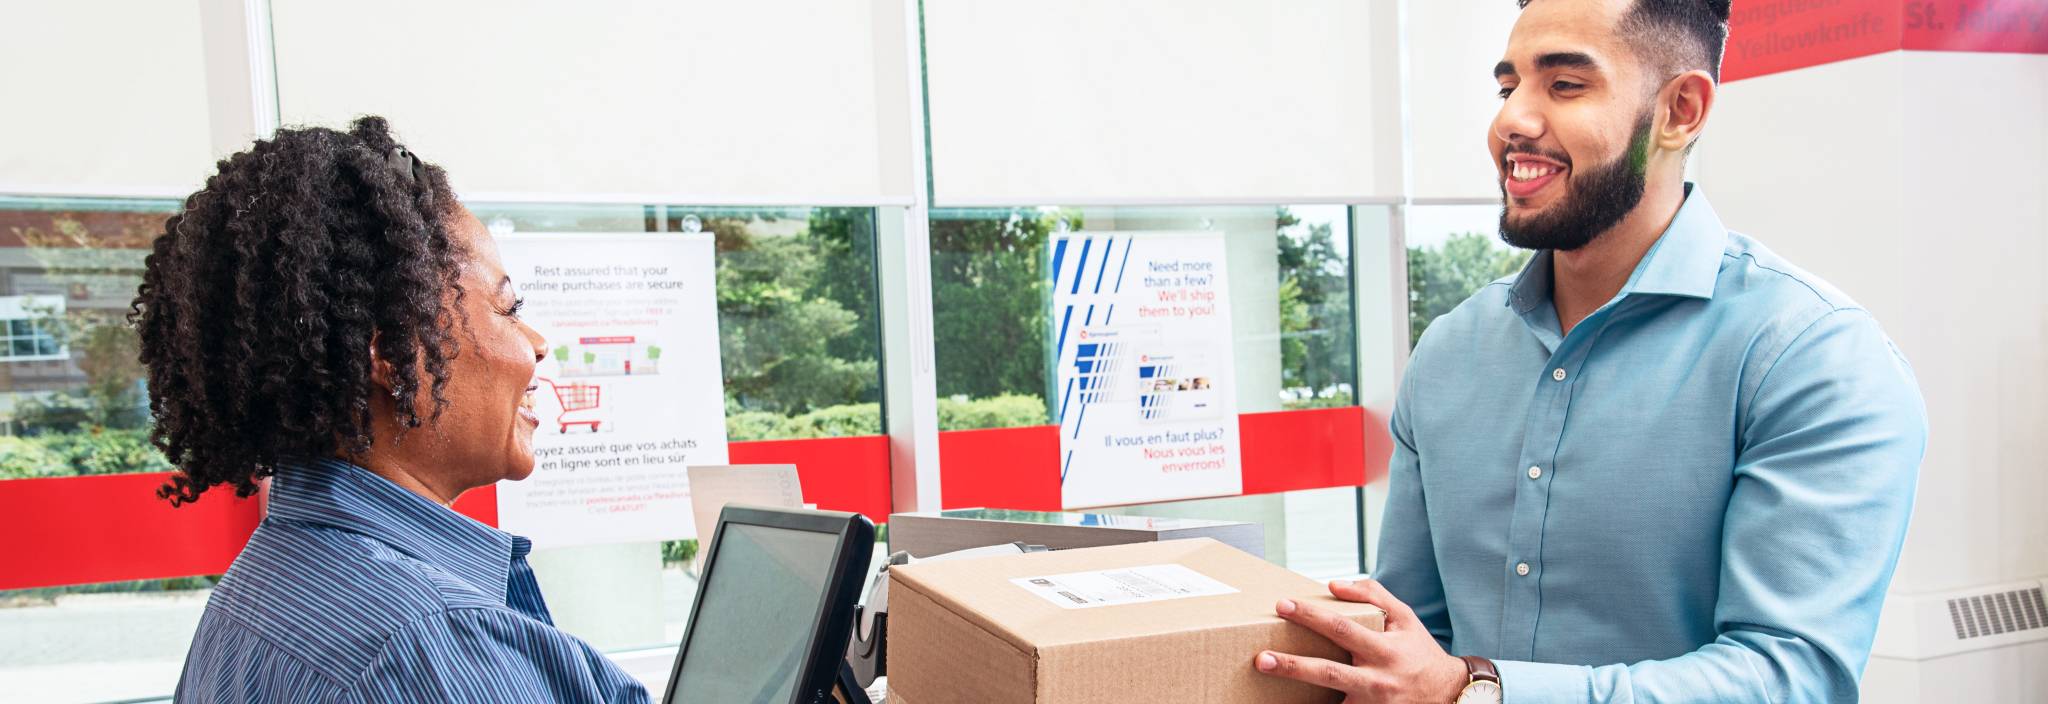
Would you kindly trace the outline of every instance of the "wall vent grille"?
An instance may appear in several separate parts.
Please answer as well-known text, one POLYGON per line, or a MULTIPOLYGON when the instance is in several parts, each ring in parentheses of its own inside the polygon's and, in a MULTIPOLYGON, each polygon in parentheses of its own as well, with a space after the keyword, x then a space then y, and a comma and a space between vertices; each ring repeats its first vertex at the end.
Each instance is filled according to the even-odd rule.
POLYGON ((1957 639, 1961 640, 2038 629, 2048 628, 2048 602, 2044 602, 2043 588, 2033 588, 1991 593, 1947 600, 1947 604, 1957 639))

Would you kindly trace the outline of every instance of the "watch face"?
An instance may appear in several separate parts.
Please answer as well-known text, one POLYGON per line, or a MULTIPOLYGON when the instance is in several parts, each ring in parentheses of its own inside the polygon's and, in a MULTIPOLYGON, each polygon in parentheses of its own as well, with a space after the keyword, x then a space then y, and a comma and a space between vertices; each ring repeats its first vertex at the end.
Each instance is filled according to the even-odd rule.
POLYGON ((1499 704, 1502 700, 1502 690, 1498 684, 1490 681, 1479 680, 1469 683, 1457 700, 1456 704, 1499 704))

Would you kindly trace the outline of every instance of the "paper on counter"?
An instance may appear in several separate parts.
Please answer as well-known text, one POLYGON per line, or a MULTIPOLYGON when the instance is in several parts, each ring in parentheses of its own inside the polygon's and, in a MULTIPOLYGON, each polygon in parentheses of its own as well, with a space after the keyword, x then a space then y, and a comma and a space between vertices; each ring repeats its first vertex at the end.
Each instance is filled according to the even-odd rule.
POLYGON ((759 465, 714 465, 692 466, 687 469, 696 530, 701 545, 695 563, 700 567, 722 510, 729 504, 741 504, 779 508, 805 508, 796 466, 792 464, 763 464, 759 465))

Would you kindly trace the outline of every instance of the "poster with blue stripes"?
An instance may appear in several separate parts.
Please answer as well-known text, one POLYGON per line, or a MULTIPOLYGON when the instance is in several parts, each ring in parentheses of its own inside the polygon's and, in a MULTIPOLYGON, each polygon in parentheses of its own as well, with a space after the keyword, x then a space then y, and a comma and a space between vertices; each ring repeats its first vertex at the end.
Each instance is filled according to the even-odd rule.
POLYGON ((1233 345, 1224 232, 1088 232, 1059 234, 1052 243, 1052 334, 1056 342, 1056 415, 1059 426, 1062 499, 1066 508, 1083 508, 1239 494, 1242 489, 1235 398, 1233 345))

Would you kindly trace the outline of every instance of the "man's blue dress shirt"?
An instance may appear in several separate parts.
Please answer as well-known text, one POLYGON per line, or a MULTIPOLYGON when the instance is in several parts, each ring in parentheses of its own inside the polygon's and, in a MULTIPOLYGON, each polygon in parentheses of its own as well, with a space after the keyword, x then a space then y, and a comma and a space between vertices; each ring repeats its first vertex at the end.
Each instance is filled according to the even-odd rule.
POLYGON ((1906 529, 1927 431, 1924 407, 1910 368, 1873 319, 1844 294, 1722 225, 1699 189, 1690 186, 1681 211, 1615 297, 1564 335, 1551 299, 1551 253, 1539 252, 1520 275, 1493 283, 1431 325, 1414 350, 1391 422, 1395 445, 1376 576, 1453 652, 1497 660, 1508 702, 1797 702, 1853 700, 1906 529))
POLYGON ((585 642, 554 628, 526 558, 531 543, 486 526, 351 464, 331 460, 281 466, 270 487, 269 513, 212 594, 185 663, 175 699, 180 702, 645 702, 642 685, 585 642))

